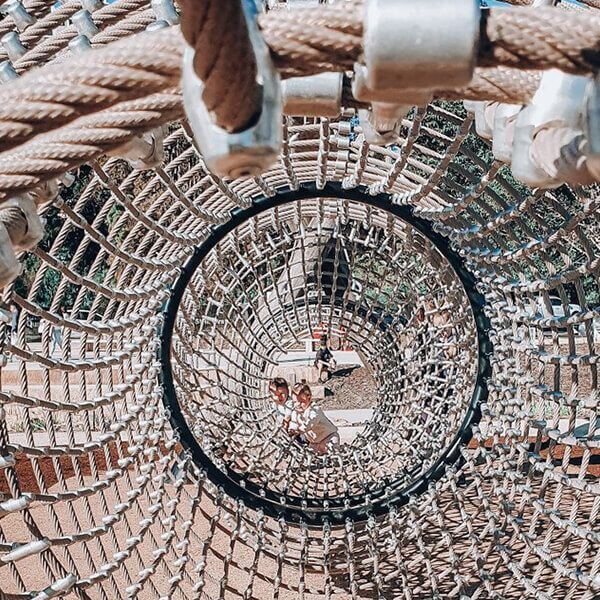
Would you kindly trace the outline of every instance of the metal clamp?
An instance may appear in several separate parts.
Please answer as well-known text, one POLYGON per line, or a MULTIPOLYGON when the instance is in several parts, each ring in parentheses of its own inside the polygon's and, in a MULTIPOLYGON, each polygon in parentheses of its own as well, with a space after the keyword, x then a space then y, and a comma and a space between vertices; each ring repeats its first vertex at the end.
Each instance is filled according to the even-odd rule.
POLYGON ((593 80, 589 82, 586 94, 585 111, 585 120, 587 137, 591 154, 600 156, 600 74, 593 80))
POLYGON ((180 16, 176 9, 172 0, 151 0, 151 7, 155 14, 157 21, 164 21, 169 25, 177 25, 180 21, 180 16))
POLYGON ((104 6, 102 0, 80 0, 82 8, 92 13, 98 10, 104 6))
POLYGON ((522 109, 522 105, 510 104, 499 104, 495 112, 492 137, 492 152, 495 159, 504 163, 509 163, 511 159, 515 124, 518 114, 522 109))
POLYGON ((26 53, 26 48, 21 42, 19 34, 15 31, 10 31, 3 35, 0 41, 6 53, 11 61, 16 61, 26 53))
POLYGON ((164 136, 162 128, 158 128, 150 132, 145 133, 132 139, 121 146, 107 153, 108 155, 123 158, 135 169, 144 170, 150 169, 158 166, 162 163, 164 156, 163 140, 164 136))
POLYGON ((18 31, 20 32, 24 31, 27 27, 35 22, 35 18, 29 14, 23 5, 19 0, 14 0, 8 5, 7 12, 12 18, 18 31))
POLYGON ((195 72, 193 66, 194 50, 188 47, 184 52, 183 65, 183 88, 184 106, 195 138, 208 169, 219 176, 235 178, 257 176, 272 166, 278 158, 282 143, 282 105, 280 79, 270 56, 269 50, 260 33, 257 21, 257 7, 254 0, 242 0, 243 13, 256 59, 257 69, 257 82, 262 86, 262 103, 261 112, 257 122, 244 131, 234 133, 230 133, 217 126, 202 100, 204 85, 195 72))
POLYGON ((145 31, 150 32, 152 32, 156 31, 170 27, 169 23, 167 21, 163 20, 156 20, 148 25, 145 30, 145 31))
POLYGON ((21 274, 22 266, 17 258, 8 232, 4 224, 0 223, 0 287, 3 287, 15 279, 21 274))
POLYGON ((86 35, 79 34, 74 38, 69 41, 68 46, 69 50, 75 55, 84 53, 93 48, 89 39, 86 35))
POLYGON ((399 89, 395 88, 387 89, 375 89, 369 85, 369 81, 368 70, 366 66, 359 63, 355 63, 354 68, 354 73, 352 81, 352 93, 355 98, 362 102, 380 102, 400 105, 423 106, 429 103, 433 99, 433 95, 431 91, 427 89, 421 89, 407 88, 399 89))
POLYGON ((326 72, 311 76, 290 78, 282 81, 283 113, 292 116, 338 117, 342 110, 343 73, 326 72))
POLYGON ((410 110, 411 106, 402 106, 379 103, 374 103, 371 110, 361 108, 358 112, 360 124, 365 141, 371 144, 384 146, 397 143, 399 138, 399 130, 402 124, 402 120, 410 110))
POLYGON ((368 74, 368 86, 375 91, 390 89, 423 89, 430 90, 463 87, 471 81, 476 61, 479 36, 481 11, 478 0, 418 0, 371 0, 365 4, 364 31, 364 56, 368 74))
POLYGON ((25 235, 16 243, 12 243, 17 250, 28 250, 35 246, 42 238, 44 233, 44 225, 37 211, 37 206, 32 197, 28 193, 8 199, 1 205, 0 210, 15 207, 19 209, 27 220, 27 229, 25 235))
POLYGON ((83 35, 89 38, 93 38, 99 31, 99 29, 93 21, 91 13, 85 9, 81 9, 72 16, 72 23, 80 35, 83 35))
POLYGON ((561 148, 582 132, 580 128, 585 94, 588 78, 572 75, 554 69, 544 73, 539 86, 530 105, 521 111, 516 120, 511 165, 512 174, 522 182, 533 187, 552 188, 560 186, 564 182, 559 173, 561 160, 561 148), (552 140, 548 135, 548 131, 562 129, 562 135, 552 140), (535 139, 541 134, 544 138, 543 145, 535 139))
POLYGON ((18 75, 10 61, 7 60, 0 63, 0 82, 5 83, 12 81, 18 78, 18 75))

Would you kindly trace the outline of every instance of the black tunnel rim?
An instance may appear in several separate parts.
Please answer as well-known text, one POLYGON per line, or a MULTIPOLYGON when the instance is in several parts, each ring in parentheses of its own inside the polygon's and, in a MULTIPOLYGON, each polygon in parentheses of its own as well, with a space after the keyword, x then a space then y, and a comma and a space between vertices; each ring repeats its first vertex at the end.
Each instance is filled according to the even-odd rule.
POLYGON ((272 196, 263 196, 255 200, 251 206, 234 210, 226 223, 214 228, 206 240, 194 251, 171 290, 171 294, 165 306, 163 323, 160 332, 160 380, 163 390, 163 400, 176 436, 196 465, 212 483, 233 499, 276 519, 283 517, 288 522, 321 525, 325 522, 341 524, 349 520, 357 522, 389 512, 390 508, 403 506, 413 498, 426 492, 430 485, 443 477, 447 469, 461 461, 461 449, 467 446, 473 435, 473 428, 481 419, 481 408, 489 396, 488 381, 492 373, 491 360, 493 348, 490 338, 491 323, 485 313, 486 302, 482 294, 477 290, 475 277, 467 268, 460 256, 450 248, 448 240, 433 230, 430 223, 416 215, 411 206, 395 204, 389 194, 370 195, 364 186, 345 190, 339 183, 329 183, 320 188, 313 183, 300 185, 297 189, 280 190, 272 196), (448 261, 461 282, 472 309, 478 343, 478 360, 476 378, 470 403, 460 427, 452 441, 428 470, 409 484, 395 485, 391 482, 381 488, 358 495, 317 500, 285 495, 285 505, 281 501, 281 495, 258 486, 230 468, 221 469, 204 453, 187 423, 177 399, 171 364, 172 337, 179 306, 187 287, 197 268, 212 249, 227 235, 244 222, 265 211, 286 204, 321 197, 326 197, 359 202, 387 212, 412 226, 431 242, 448 261))

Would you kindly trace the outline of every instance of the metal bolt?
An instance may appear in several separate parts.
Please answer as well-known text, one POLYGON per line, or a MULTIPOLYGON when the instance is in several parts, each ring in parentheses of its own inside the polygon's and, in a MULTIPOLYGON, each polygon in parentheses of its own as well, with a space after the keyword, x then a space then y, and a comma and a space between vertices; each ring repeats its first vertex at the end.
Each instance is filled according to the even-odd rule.
POLYGON ((68 46, 70 51, 74 54, 79 54, 83 53, 92 49, 91 43, 89 39, 86 35, 78 35, 69 42, 68 46))
POLYGON ((156 16, 157 20, 161 21, 165 21, 170 25, 177 25, 180 21, 180 17, 176 9, 172 0, 151 0, 151 6, 156 16))
POLYGON ((102 0, 80 0, 82 8, 92 13, 104 6, 102 0))
POLYGON ((0 82, 5 83, 17 79, 18 75, 10 61, 7 60, 0 63, 0 82))
POLYGON ((10 31, 3 35, 0 41, 8 56, 11 61, 15 61, 22 57, 26 53, 26 49, 21 41, 18 33, 14 31, 10 31))
POLYGON ((12 18, 18 31, 24 31, 27 27, 35 22, 35 18, 27 12, 25 8, 19 0, 15 0, 8 5, 7 12, 12 18))
POLYGON ((91 14, 88 10, 82 9, 74 14, 72 17, 72 21, 79 34, 84 35, 91 38, 100 31, 93 21, 91 14))

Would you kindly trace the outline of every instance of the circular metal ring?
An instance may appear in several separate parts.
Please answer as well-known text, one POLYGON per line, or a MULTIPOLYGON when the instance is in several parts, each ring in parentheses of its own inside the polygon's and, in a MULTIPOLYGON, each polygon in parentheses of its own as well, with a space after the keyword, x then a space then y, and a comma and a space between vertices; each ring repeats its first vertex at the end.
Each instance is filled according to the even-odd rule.
POLYGON ((291 522, 301 522, 309 524, 342 523, 349 519, 359 521, 388 512, 392 506, 400 506, 427 490, 429 486, 443 476, 448 466, 457 464, 461 458, 461 449, 472 439, 472 428, 481 419, 481 406, 488 398, 488 380, 491 374, 491 357, 493 349, 489 334, 491 325, 485 311, 485 299, 476 288, 476 280, 466 267, 462 259, 449 246, 448 240, 434 231, 429 223, 415 215, 412 207, 393 204, 391 197, 387 194, 369 195, 364 188, 344 189, 339 184, 329 184, 319 189, 313 184, 299 186, 298 190, 280 191, 272 197, 263 197, 255 201, 251 207, 234 211, 228 222, 214 229, 212 233, 196 250, 185 266, 173 289, 165 310, 161 336, 161 378, 164 394, 164 401, 169 413, 172 425, 185 449, 189 451, 197 466, 206 473, 207 477, 226 494, 250 507, 275 518, 282 517, 291 522), (197 268, 212 249, 228 234, 245 221, 275 206, 317 197, 328 197, 355 201, 384 210, 418 230, 447 259, 463 286, 473 312, 478 344, 478 361, 476 379, 470 403, 463 420, 453 440, 430 468, 408 485, 398 485, 391 481, 381 490, 361 495, 329 499, 327 508, 321 501, 310 501, 294 497, 286 497, 284 505, 279 495, 259 487, 231 469, 217 467, 201 448, 184 417, 176 395, 171 364, 172 337, 179 306, 186 288, 197 268))

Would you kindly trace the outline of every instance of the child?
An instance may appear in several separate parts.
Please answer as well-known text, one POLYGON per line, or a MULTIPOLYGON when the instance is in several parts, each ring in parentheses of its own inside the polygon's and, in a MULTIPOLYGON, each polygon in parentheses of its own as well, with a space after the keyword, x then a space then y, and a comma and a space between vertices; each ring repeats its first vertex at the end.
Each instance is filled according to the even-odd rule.
POLYGON ((278 415, 277 419, 280 426, 289 433, 290 424, 294 410, 294 403, 290 397, 288 384, 286 380, 282 378, 274 378, 269 384, 269 390, 275 403, 278 415))
POLYGON ((308 385, 301 384, 295 387, 294 391, 296 395, 297 399, 296 417, 291 425, 291 433, 294 434, 295 430, 304 435, 310 447, 318 454, 325 454, 330 451, 339 446, 340 441, 337 427, 329 420, 320 408, 312 404, 312 394, 308 385))
POLYGON ((314 365, 318 371, 318 380, 323 383, 330 379, 332 372, 335 367, 335 362, 333 358, 333 355, 328 346, 327 336, 323 335, 320 341, 320 346, 315 358, 314 365))

